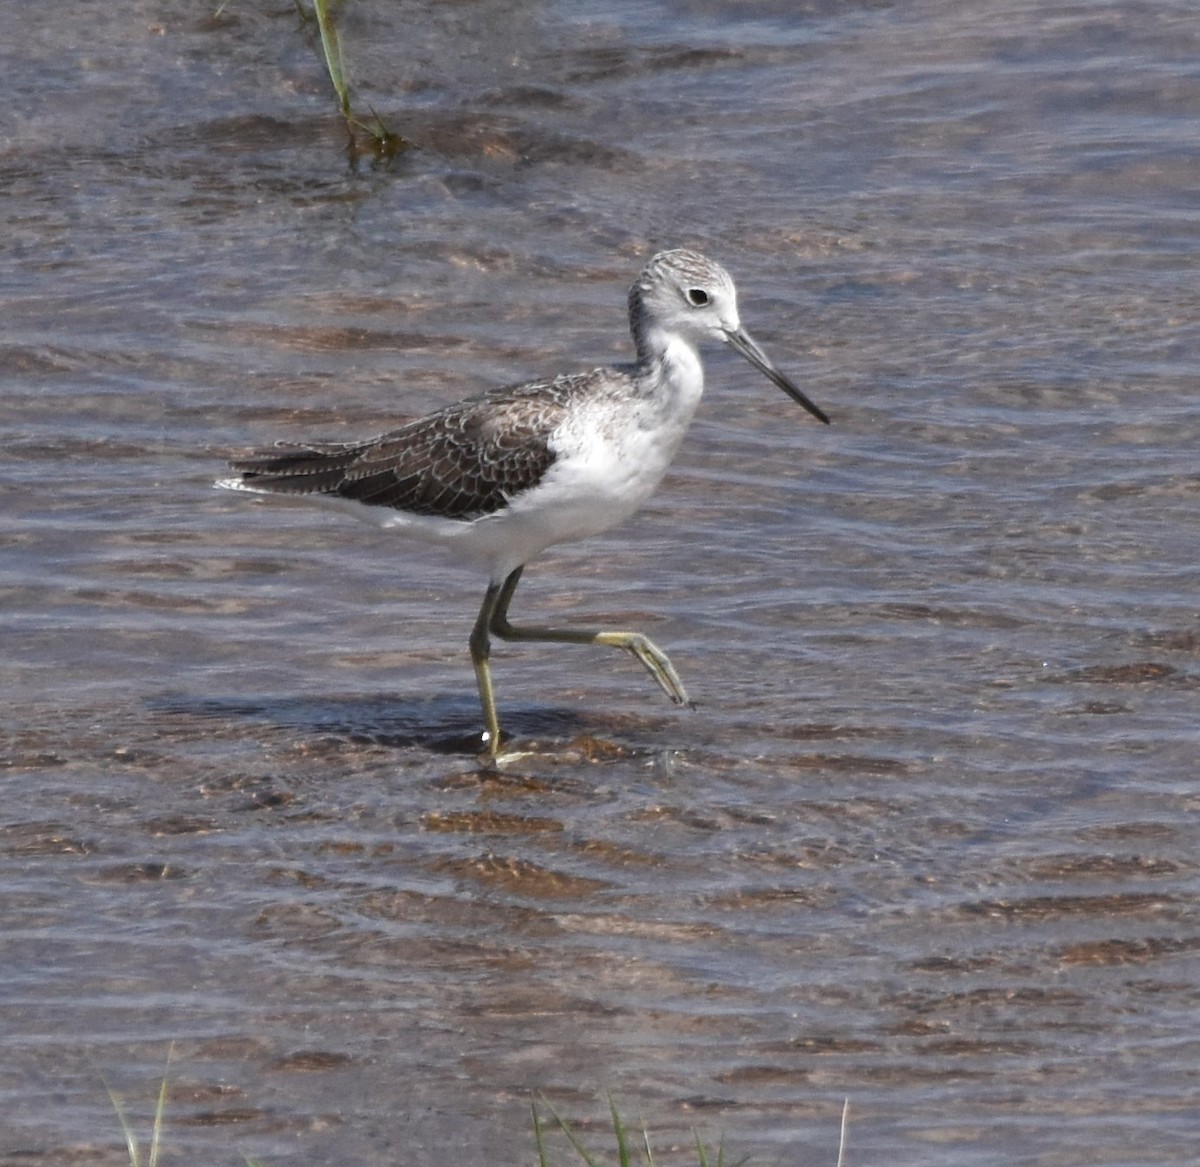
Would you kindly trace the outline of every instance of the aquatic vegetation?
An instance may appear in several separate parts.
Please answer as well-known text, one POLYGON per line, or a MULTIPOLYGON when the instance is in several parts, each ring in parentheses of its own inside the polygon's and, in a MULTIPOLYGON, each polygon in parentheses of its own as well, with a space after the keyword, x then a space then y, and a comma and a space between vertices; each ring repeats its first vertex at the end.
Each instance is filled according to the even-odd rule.
MULTIPOLYGON (((168 1049, 166 1065, 158 1091, 147 1152, 144 1159, 141 1145, 122 1098, 106 1081, 104 1085, 121 1127, 129 1157, 130 1167, 157 1167, 161 1148, 169 1080, 168 1070, 174 1053, 174 1042, 168 1049)), ((246 1167, 267 1167, 260 1160, 245 1158, 246 1167)))
MULTIPOLYGON (((577 1132, 544 1097, 535 1097, 531 1103, 534 1133, 538 1154, 538 1167, 552 1167, 545 1134, 551 1124, 544 1122, 538 1108, 539 1102, 549 1114, 554 1125, 566 1138, 586 1167, 602 1167, 601 1161, 586 1148, 577 1132)), ((621 1116, 614 1100, 610 1094, 609 1106, 615 1140, 618 1167, 634 1167, 635 1162, 644 1167, 656 1167, 648 1132, 644 1125, 632 1138, 630 1130, 621 1116)), ((723 1137, 713 1152, 706 1147, 697 1133, 693 1131, 698 1167, 741 1167, 749 1161, 747 1157, 730 1164, 726 1158, 723 1137)), ((849 1098, 843 1104, 836 1166, 844 1167, 848 1128, 849 1098)))
MULTIPOLYGON (((636 1161, 647 1167, 656 1167, 648 1130, 643 1125, 637 1134, 632 1133, 621 1116, 614 1100, 610 1095, 609 1105, 619 1167, 632 1167, 636 1161)), ((543 1097, 539 1100, 557 1127, 567 1139, 586 1167, 601 1167, 601 1161, 593 1156, 573 1127, 543 1097)), ((727 1164, 723 1139, 718 1145, 713 1158, 698 1135, 693 1132, 699 1167, 741 1167, 747 1160, 743 1159, 734 1164, 727 1164)), ((548 1124, 544 1123, 538 1108, 538 1099, 534 1098, 531 1104, 535 1140, 538 1152, 538 1167, 550 1167, 551 1162, 545 1135, 548 1124)))
MULTIPOLYGON (((168 1076, 164 1073, 157 1097, 147 1157, 143 1160, 137 1135, 133 1128, 122 1100, 112 1087, 105 1083, 107 1093, 116 1113, 125 1139, 130 1161, 130 1167, 156 1167, 160 1150, 168 1083, 168 1076)), ((171 1059, 168 1053, 168 1064, 171 1059)))
POLYGON ((370 119, 364 122, 355 112, 352 104, 341 39, 337 24, 337 16, 341 8, 341 0, 311 0, 312 10, 307 9, 302 0, 294 0, 297 11, 305 23, 315 21, 326 69, 338 100, 339 108, 349 136, 349 145, 352 156, 368 152, 381 159, 390 158, 408 147, 409 143, 386 125, 374 109, 370 109, 370 119))
MULTIPOLYGON (((146 1155, 122 1099, 106 1081, 105 1087, 121 1128, 129 1156, 130 1167, 157 1167, 161 1148, 169 1080, 168 1071, 174 1050, 172 1044, 158 1091, 146 1155)), ((543 1095, 531 1098, 533 1130, 537 1153, 537 1167, 552 1167, 551 1151, 547 1133, 558 1130, 586 1167, 604 1167, 604 1161, 593 1154, 585 1145, 579 1133, 543 1095), (543 1117, 543 1110, 550 1116, 548 1120, 543 1117)), ((614 1098, 609 1094, 609 1111, 615 1145, 617 1167, 657 1167, 648 1129, 643 1123, 634 1131, 622 1117, 614 1098)), ((707 1147, 697 1132, 692 1131, 697 1167, 742 1167, 749 1162, 749 1156, 733 1161, 727 1160, 723 1136, 714 1149, 707 1147)), ((845 1100, 842 1112, 837 1167, 843 1167, 848 1129, 849 1099, 845 1100)), ((244 1157, 245 1167, 267 1167, 261 1160, 244 1157)))

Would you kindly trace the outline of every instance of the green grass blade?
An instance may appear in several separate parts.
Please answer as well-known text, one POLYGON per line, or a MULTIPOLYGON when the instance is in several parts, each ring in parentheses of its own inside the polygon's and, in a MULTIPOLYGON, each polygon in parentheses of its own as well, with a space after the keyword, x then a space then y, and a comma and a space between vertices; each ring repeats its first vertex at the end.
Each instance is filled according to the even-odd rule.
MULTIPOLYGON (((158 1156, 160 1147, 168 1085, 167 1073, 165 1071, 158 1095, 152 1130, 148 1162, 148 1167, 157 1167, 158 1156)), ((168 1064, 170 1055, 168 1054, 168 1064)))
POLYGON ((136 1135, 129 1121, 127 1113, 120 1098, 106 1082, 105 1087, 123 1132, 130 1159, 131 1167, 141 1167, 140 1154, 136 1135))
POLYGON ((627 1132, 621 1119, 614 1099, 610 1093, 608 1097, 612 1121, 617 1143, 619 1167, 631 1167, 631 1159, 627 1137, 627 1132))
POLYGON ((351 114, 349 91, 345 78, 344 59, 339 36, 334 22, 329 12, 328 0, 313 0, 321 43, 328 73, 338 98, 343 117, 349 118, 351 114))
POLYGON ((536 1097, 531 1097, 531 1108, 535 1141, 538 1153, 538 1161, 539 1167, 549 1167, 549 1162, 545 1145, 543 1128, 537 1108, 536 1097))
POLYGON ((561 1117, 548 1100, 543 1097, 541 1101, 581 1158, 588 1167, 600 1167, 597 1161, 593 1159, 572 1127, 561 1117))

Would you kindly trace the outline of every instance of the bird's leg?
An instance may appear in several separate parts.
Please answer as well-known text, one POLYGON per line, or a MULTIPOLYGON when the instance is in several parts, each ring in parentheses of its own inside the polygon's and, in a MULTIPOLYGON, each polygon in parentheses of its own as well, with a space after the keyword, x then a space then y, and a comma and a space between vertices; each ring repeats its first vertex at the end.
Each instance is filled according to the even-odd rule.
MULTIPOLYGON (((476 676, 485 722, 485 733, 488 749, 494 760, 498 755, 501 735, 489 665, 490 644, 489 627, 494 619, 498 601, 502 594, 502 586, 493 583, 488 588, 469 640, 470 652, 476 676)), ((509 586, 506 580, 504 588, 509 586)))
MULTIPOLYGON (((489 599, 495 600, 491 604, 486 600, 472 639, 473 647, 479 635, 485 612, 490 613, 482 637, 484 647, 483 664, 486 671, 487 631, 504 640, 554 642, 613 646, 628 651, 642 664, 672 701, 681 705, 691 704, 683 685, 668 657, 647 637, 639 633, 619 631, 562 629, 538 627, 515 627, 508 621, 508 608, 521 576, 523 568, 518 568, 507 577, 493 598, 489 588, 489 599)), ((480 684, 482 694, 483 679, 481 675, 480 684)))

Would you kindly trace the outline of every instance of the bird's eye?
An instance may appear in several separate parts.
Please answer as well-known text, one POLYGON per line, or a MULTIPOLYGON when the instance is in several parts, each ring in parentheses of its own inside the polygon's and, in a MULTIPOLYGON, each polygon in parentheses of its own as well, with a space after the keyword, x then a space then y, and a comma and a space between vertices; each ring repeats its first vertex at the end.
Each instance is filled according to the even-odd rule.
POLYGON ((709 294, 704 290, 700 288, 693 288, 688 290, 686 294, 689 302, 693 307, 699 307, 706 306, 710 300, 709 294))

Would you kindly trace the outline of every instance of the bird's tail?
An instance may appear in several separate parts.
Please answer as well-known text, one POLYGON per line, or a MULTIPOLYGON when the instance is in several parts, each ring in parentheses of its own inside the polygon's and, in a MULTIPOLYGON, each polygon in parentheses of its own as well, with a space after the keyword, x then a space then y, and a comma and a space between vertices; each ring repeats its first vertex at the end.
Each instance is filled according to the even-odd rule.
POLYGON ((229 462, 235 475, 218 479, 214 484, 217 488, 252 492, 303 495, 334 493, 345 480, 347 470, 362 456, 362 444, 309 443, 302 445, 280 445, 269 451, 263 451, 229 462))

